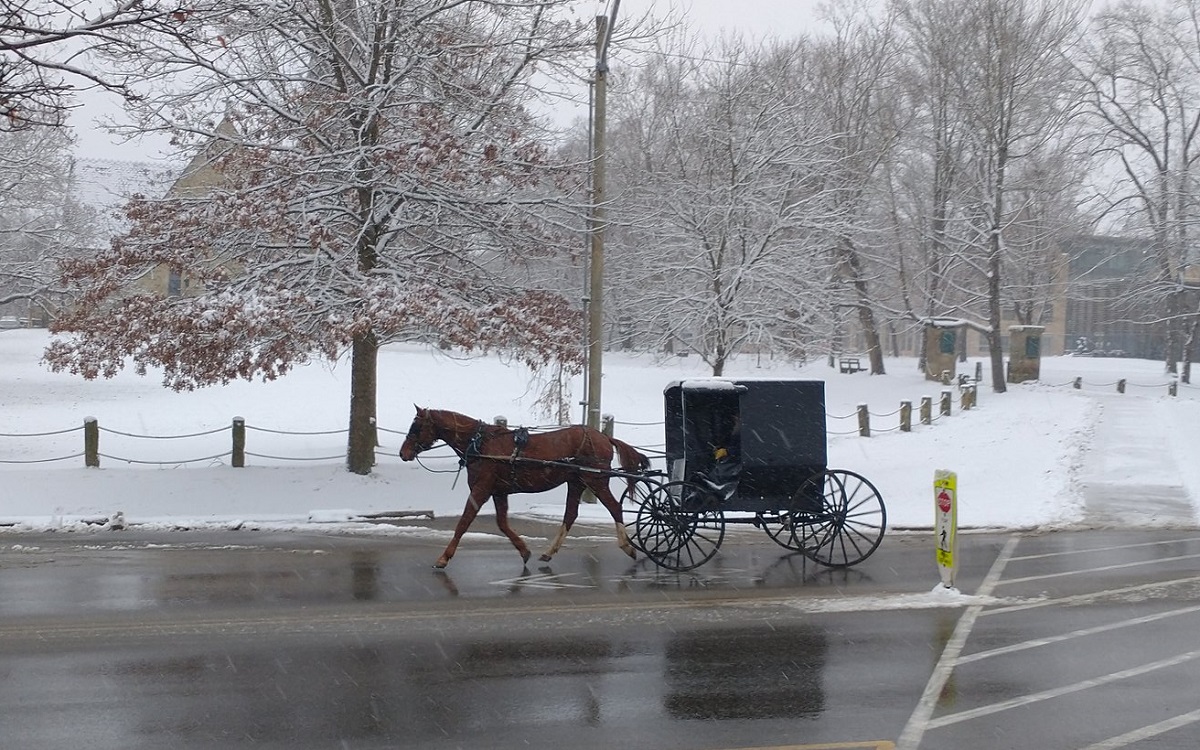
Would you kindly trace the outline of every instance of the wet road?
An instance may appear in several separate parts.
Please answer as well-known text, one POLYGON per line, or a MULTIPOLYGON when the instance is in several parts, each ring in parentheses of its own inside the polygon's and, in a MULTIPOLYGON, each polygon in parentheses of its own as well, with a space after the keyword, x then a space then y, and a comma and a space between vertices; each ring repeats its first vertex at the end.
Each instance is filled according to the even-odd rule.
MULTIPOLYGON (((963 534, 958 588, 966 597, 937 597, 931 538, 891 534, 874 556, 850 572, 820 569, 749 531, 729 538, 718 557, 693 574, 668 574, 621 556, 606 531, 572 539, 551 565, 522 567, 507 542, 470 536, 445 573, 429 569, 443 541, 235 532, 0 535, 0 748, 378 748, 653 747, 665 750, 800 746, 866 748, 1098 750, 1200 747, 1200 531, 963 534)), ((548 530, 528 526, 523 531, 544 539, 548 530)))

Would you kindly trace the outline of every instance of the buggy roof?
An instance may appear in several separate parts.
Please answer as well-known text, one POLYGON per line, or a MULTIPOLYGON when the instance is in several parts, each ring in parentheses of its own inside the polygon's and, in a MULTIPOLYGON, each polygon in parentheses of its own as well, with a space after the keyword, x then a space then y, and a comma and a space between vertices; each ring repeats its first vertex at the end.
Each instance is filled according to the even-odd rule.
POLYGON ((809 381, 781 378, 740 378, 736 379, 721 377, 708 377, 704 378, 693 378, 671 382, 664 389, 664 393, 676 388, 680 388, 686 391, 738 391, 758 383, 787 384, 793 384, 825 381, 809 381))

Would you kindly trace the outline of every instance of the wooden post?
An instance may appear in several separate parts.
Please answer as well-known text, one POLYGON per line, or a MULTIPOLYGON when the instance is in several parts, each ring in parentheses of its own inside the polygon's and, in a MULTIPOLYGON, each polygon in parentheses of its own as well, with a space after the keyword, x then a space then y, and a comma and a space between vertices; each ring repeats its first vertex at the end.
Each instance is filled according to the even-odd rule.
POLYGON ((900 405, 900 430, 904 432, 911 432, 912 405, 911 401, 902 401, 900 405))
POLYGON ((973 387, 967 386, 961 390, 960 400, 961 408, 964 411, 970 410, 973 405, 972 399, 973 387))
POLYGON ((1173 397, 1177 396, 1177 381, 1171 381, 1168 385, 1168 392, 1169 396, 1173 397))
POLYGON ((1073 387, 1078 390, 1082 388, 1082 377, 1076 377, 1074 380, 1073 387))
POLYGON ((982 361, 977 361, 975 364, 975 375, 974 379, 977 384, 982 381, 982 361))
POLYGON ((930 425, 932 421, 932 396, 923 396, 920 403, 920 422, 925 425, 930 425))
POLYGON ((245 466, 245 420, 241 417, 234 417, 232 423, 232 448, 231 465, 235 468, 241 468, 245 466))
POLYGON ((100 466, 99 455, 99 439, 98 420, 94 417, 86 417, 84 421, 84 444, 85 466, 95 468, 100 466))
POLYGON ((1117 389, 1118 393, 1124 394, 1126 386, 1126 379, 1119 379, 1117 382, 1117 389))
POLYGON ((952 398, 952 393, 948 390, 943 390, 941 395, 940 404, 940 416, 948 416, 951 414, 952 398))
POLYGON ((601 428, 602 432, 609 437, 612 437, 614 433, 615 417, 610 414, 602 415, 601 428))
POLYGON ((870 437, 870 416, 867 404, 859 404, 857 408, 859 431, 860 436, 865 437, 870 437))

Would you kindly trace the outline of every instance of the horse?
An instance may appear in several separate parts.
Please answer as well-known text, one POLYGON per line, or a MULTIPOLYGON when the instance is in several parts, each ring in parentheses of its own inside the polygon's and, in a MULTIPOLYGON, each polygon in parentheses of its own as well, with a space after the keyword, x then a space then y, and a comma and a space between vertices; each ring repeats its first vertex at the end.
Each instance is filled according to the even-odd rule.
MULTIPOLYGON (((614 454, 618 455, 622 472, 641 472, 650 467, 650 459, 628 444, 590 427, 576 425, 534 434, 490 424, 456 412, 415 407, 417 411, 399 452, 403 461, 411 461, 439 441, 446 443, 458 456, 467 473, 469 495, 450 542, 433 567, 443 569, 455 553, 461 539, 489 497, 494 501, 497 525, 527 563, 531 555, 529 548, 508 523, 508 498, 510 494, 543 492, 567 484, 566 509, 556 537, 539 559, 546 563, 558 552, 577 517, 580 498, 585 488, 591 490, 613 517, 619 549, 637 559, 623 521, 621 505, 608 488, 614 454)), ((630 487, 636 478, 629 477, 630 487)))

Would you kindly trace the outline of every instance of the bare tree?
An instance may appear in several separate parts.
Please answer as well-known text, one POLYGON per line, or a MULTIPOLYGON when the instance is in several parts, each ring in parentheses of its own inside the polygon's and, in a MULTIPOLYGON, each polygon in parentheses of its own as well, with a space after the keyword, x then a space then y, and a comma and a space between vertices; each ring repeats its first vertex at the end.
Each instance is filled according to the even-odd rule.
POLYGON ((860 15, 834 16, 832 35, 814 42, 814 64, 807 79, 799 82, 802 96, 811 102, 827 133, 831 168, 824 172, 829 215, 841 218, 831 236, 838 277, 846 290, 838 304, 852 310, 864 337, 872 375, 885 373, 879 326, 876 319, 877 295, 886 285, 880 283, 883 270, 893 264, 879 262, 888 242, 882 233, 881 213, 876 208, 884 184, 882 177, 908 117, 898 86, 901 47, 890 16, 878 21, 860 15))
POLYGON ((1068 52, 1080 30, 1081 4, 1030 0, 920 0, 903 6, 916 45, 930 44, 918 53, 927 83, 930 120, 934 125, 931 154, 935 196, 931 202, 930 239, 937 279, 952 286, 960 307, 982 311, 991 364, 993 388, 998 392, 1006 391, 1001 324, 1005 302, 1005 262, 1017 220, 1026 211, 1025 200, 1012 176, 1023 162, 1045 161, 1062 138, 1063 131, 1079 102, 1070 89, 1068 52))
POLYGON ((0 137, 4 147, 0 152, 0 305, 24 302, 24 312, 50 310, 56 305, 59 290, 55 262, 78 246, 93 217, 86 215, 89 209, 72 203, 70 141, 68 131, 53 130, 45 132, 23 131, 3 133, 0 137))
POLYGON ((1109 209, 1132 226, 1141 226, 1150 236, 1156 276, 1141 294, 1161 311, 1159 318, 1166 328, 1165 360, 1167 371, 1176 372, 1186 338, 1190 339, 1198 313, 1187 309, 1186 269, 1196 263, 1192 248, 1200 197, 1196 171, 1200 148, 1200 4, 1195 0, 1182 0, 1166 6, 1127 2, 1099 15, 1081 69, 1089 89, 1088 110, 1098 125, 1102 142, 1099 152, 1120 176, 1109 209))
POLYGON ((314 355, 336 358, 348 350, 352 368, 347 468, 367 474, 373 465, 377 353, 391 338, 419 336, 442 345, 516 350, 532 365, 579 363, 579 313, 562 297, 540 289, 509 289, 487 271, 497 257, 556 245, 553 191, 572 188, 571 175, 552 162, 525 105, 536 92, 535 67, 546 70, 591 47, 591 26, 570 19, 566 0, 433 0, 417 4, 395 0, 359 4, 334 0, 303 0, 285 4, 219 4, 193 9, 184 44, 141 38, 141 64, 153 87, 176 81, 174 90, 145 95, 142 122, 224 144, 208 150, 216 177, 199 193, 178 192, 164 201, 139 200, 129 210, 135 228, 99 258, 69 264, 66 276, 80 286, 82 303, 57 324, 77 337, 54 345, 46 356, 53 365, 92 377, 113 372, 131 357, 136 367, 162 366, 169 386, 184 388, 251 377, 273 378, 314 355), (193 280, 194 295, 173 297, 137 291, 134 282, 153 268, 164 265, 193 280))
POLYGON ((73 105, 73 95, 81 88, 100 87, 127 97, 132 95, 130 74, 101 70, 89 53, 100 49, 134 56, 138 50, 123 33, 132 27, 156 34, 174 35, 190 13, 188 4, 173 0, 162 2, 151 0, 98 0, 79 2, 68 0, 45 0, 39 3, 20 0, 0 0, 0 131, 61 126, 73 105))
MULTIPOLYGON (((960 313, 960 300, 954 290, 955 244, 951 229, 963 172, 965 131, 957 74, 965 21, 957 0, 897 0, 900 21, 907 34, 909 59, 905 79, 915 118, 908 136, 895 151, 896 158, 889 171, 893 225, 901 252, 897 257, 897 275, 900 288, 899 313, 916 321, 960 313), (913 237, 910 249, 905 253, 904 236, 913 237)), ((925 338, 921 336, 918 368, 925 368, 925 338)))
POLYGON ((708 49, 688 45, 652 58, 623 94, 626 98, 611 130, 614 182, 622 188, 616 212, 628 219, 618 235, 614 275, 629 296, 629 307, 664 347, 681 346, 700 355, 718 376, 732 356, 755 345, 806 357, 830 332, 830 288, 834 276, 825 227, 834 220, 826 212, 822 172, 829 168, 832 152, 818 120, 810 116, 794 82, 806 75, 810 52, 805 43, 755 45, 729 37, 708 49))

